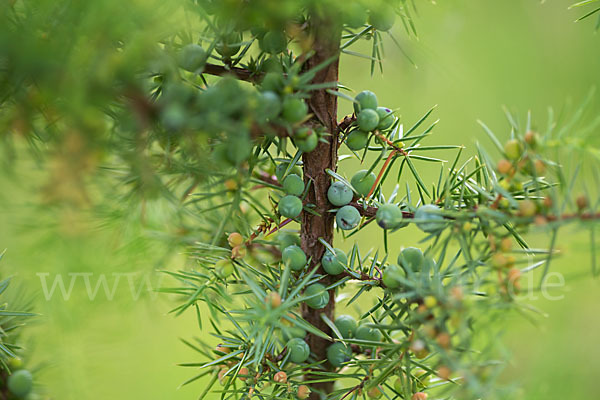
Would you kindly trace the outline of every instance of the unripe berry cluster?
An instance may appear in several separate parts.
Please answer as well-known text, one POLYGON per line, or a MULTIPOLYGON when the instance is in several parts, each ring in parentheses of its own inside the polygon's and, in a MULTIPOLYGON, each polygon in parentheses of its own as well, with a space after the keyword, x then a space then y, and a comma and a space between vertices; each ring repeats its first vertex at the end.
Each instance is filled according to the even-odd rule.
POLYGON ((385 107, 378 106, 378 101, 376 95, 370 91, 366 90, 359 93, 354 100, 354 109, 356 117, 355 123, 345 139, 345 142, 349 149, 356 151, 364 149, 370 141, 370 133, 377 131, 380 132, 386 131, 393 127, 396 121, 392 111, 385 107))
POLYGON ((302 171, 297 165, 291 166, 289 162, 282 162, 276 166, 276 176, 278 181, 282 183, 282 187, 286 195, 279 200, 278 207, 279 214, 283 217, 292 219, 296 218, 301 214, 303 206, 301 197, 304 192, 305 186, 302 177, 302 171))

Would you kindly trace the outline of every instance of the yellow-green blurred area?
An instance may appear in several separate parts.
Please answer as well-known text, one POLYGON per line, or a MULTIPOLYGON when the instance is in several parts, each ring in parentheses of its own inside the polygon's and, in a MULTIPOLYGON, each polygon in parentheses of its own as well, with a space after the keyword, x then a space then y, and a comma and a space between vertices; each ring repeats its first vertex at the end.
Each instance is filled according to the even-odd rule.
MULTIPOLYGON (((178 386, 196 372, 175 364, 202 361, 202 357, 185 346, 177 339, 201 336, 208 340, 210 325, 200 332, 193 311, 176 318, 166 313, 177 304, 173 298, 153 291, 174 282, 158 271, 186 268, 192 265, 184 251, 160 235, 160 228, 169 224, 170 205, 150 201, 119 213, 109 210, 101 217, 73 207, 43 205, 48 181, 47 164, 43 164, 21 143, 16 161, 0 172, 0 249, 8 249, 0 265, 2 275, 13 274, 34 297, 39 319, 27 336, 34 363, 47 364, 36 377, 50 397, 63 400, 128 399, 194 399, 204 389, 201 380, 178 390, 178 386), (43 282, 48 290, 59 275, 67 289, 73 284, 72 294, 66 299, 58 286, 47 301, 43 282), (101 287, 95 292, 99 279, 106 279, 110 294, 101 287)), ((419 4, 415 21, 419 39, 408 39, 399 23, 392 31, 416 67, 387 39, 383 76, 378 71, 370 78, 370 60, 343 55, 340 81, 357 91, 369 89, 377 93, 380 104, 399 111, 402 122, 408 127, 434 105, 438 105, 431 118, 441 120, 425 144, 465 144, 465 157, 473 155, 476 141, 498 156, 476 120, 482 120, 504 141, 511 132, 501 107, 506 106, 524 123, 529 109, 536 129, 543 131, 547 124, 547 106, 553 106, 557 117, 572 115, 593 87, 600 85, 600 37, 593 34, 594 20, 572 23, 582 12, 566 10, 572 1, 460 0, 419 4)), ((574 226, 565 228, 556 244, 563 255, 552 262, 551 271, 560 273, 552 281, 557 287, 549 288, 546 298, 536 291, 526 302, 541 311, 534 324, 522 314, 512 311, 490 333, 502 327, 509 361, 502 380, 520 385, 523 399, 596 399, 600 394, 600 346, 598 342, 600 323, 598 281, 592 278, 589 236, 574 226)), ((155 25, 157 38, 163 33, 166 18, 177 21, 176 6, 149 7, 151 2, 138 1, 125 4, 117 21, 130 14, 132 24, 118 27, 150 34, 155 25)), ((97 1, 96 10, 71 33, 81 46, 111 24, 114 2, 97 1)), ((364 248, 381 248, 382 234, 375 226, 339 246, 348 249, 356 241, 364 248)), ((392 249, 416 244, 422 234, 412 226, 389 237, 392 249)), ((415 161, 426 183, 437 180, 439 165, 415 161)), ((596 95, 578 127, 593 123, 600 110, 600 99, 596 95)), ((528 237, 536 247, 547 246, 550 235, 534 228, 528 237)), ((357 161, 343 161, 339 171, 349 178, 359 166, 357 161)), ((102 78, 90 62, 78 80, 102 78)), ((40 54, 21 61, 44 72, 40 54)), ((90 42, 88 61, 99 54, 101 44, 90 42)), ((600 145, 600 130, 587 138, 590 145, 600 145)), ((340 118, 351 110, 351 104, 341 99, 340 118)), ((564 160, 569 166, 584 156, 575 152, 564 160)), ((362 43, 352 49, 370 53, 369 43, 362 43)), ((74 88, 87 90, 94 86, 77 81, 74 88)), ((96 98, 93 93, 81 93, 81 101, 96 98)), ((598 193, 596 188, 586 188, 585 182, 576 189, 598 193)), ((440 152, 439 157, 451 160, 452 152, 440 152)), ((537 285, 540 276, 537 271, 531 280, 537 285)), ((88 195, 101 197, 95 188, 88 195)), ((70 85, 67 76, 59 84, 70 85)), ((180 24, 188 24, 182 14, 180 24)))

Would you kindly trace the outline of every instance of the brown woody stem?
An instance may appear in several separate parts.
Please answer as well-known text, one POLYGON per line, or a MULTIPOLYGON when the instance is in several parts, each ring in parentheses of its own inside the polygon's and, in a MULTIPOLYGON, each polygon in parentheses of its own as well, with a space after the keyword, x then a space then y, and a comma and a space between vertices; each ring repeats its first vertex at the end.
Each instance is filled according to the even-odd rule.
MULTIPOLYGON (((319 264, 325 250, 320 238, 329 243, 333 243, 333 227, 334 217, 332 213, 327 212, 330 207, 327 198, 327 191, 330 185, 330 178, 325 169, 336 170, 338 144, 337 97, 324 90, 314 90, 307 102, 310 111, 314 116, 309 123, 323 126, 330 135, 326 136, 327 143, 320 142, 315 150, 303 155, 304 177, 306 183, 311 185, 305 202, 315 204, 314 209, 320 216, 305 212, 302 216, 301 231, 302 248, 311 260, 312 266, 319 264)), ((307 71, 329 60, 329 64, 317 72, 312 83, 338 82, 339 48, 341 37, 341 26, 337 20, 324 18, 316 10, 311 16, 309 30, 315 41, 313 45, 314 55, 306 60, 304 67, 307 71)), ((306 321, 325 333, 331 334, 331 330, 321 317, 324 313, 330 320, 334 320, 335 294, 331 289, 329 303, 322 309, 316 311, 303 304, 301 313, 306 321)), ((306 340, 317 360, 325 360, 327 347, 331 344, 328 340, 309 333, 306 340)), ((320 399, 319 393, 331 393, 333 386, 333 382, 312 383, 310 400, 320 399)), ((334 282, 336 278, 326 274, 320 267, 318 273, 325 275, 322 284, 328 285, 334 282)), ((307 379, 321 379, 317 376, 312 376, 308 373, 307 379)), ((324 368, 332 369, 326 363, 324 368)))

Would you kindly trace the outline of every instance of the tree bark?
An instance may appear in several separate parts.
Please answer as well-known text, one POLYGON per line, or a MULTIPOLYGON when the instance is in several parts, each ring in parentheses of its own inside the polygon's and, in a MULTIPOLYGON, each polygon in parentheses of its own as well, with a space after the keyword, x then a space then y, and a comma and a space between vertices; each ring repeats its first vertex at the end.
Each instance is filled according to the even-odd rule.
MULTIPOLYGON (((326 137, 327 143, 320 143, 314 151, 303 155, 305 183, 312 185, 305 202, 316 205, 315 210, 321 216, 316 216, 305 212, 302 216, 301 232, 302 248, 311 260, 311 268, 320 262, 326 248, 318 241, 320 237, 329 243, 333 242, 333 227, 334 215, 326 211, 331 208, 327 199, 327 191, 330 185, 330 176, 325 172, 327 168, 336 170, 338 141, 337 116, 337 96, 332 95, 325 90, 315 90, 307 101, 310 112, 314 115, 311 124, 322 125, 330 135, 326 137)), ((318 72, 313 81, 315 83, 338 82, 339 50, 341 35, 341 27, 337 21, 319 16, 313 12, 310 22, 311 35, 314 39, 313 49, 316 53, 307 60, 304 67, 308 70, 334 57, 334 59, 328 66, 318 72)), ((320 310, 314 310, 303 304, 302 314, 304 319, 325 333, 331 334, 331 331, 321 318, 321 314, 325 314, 330 320, 334 320, 335 300, 335 290, 331 290, 327 306, 320 310)), ((319 361, 326 359, 326 351, 331 342, 309 333, 307 340, 311 350, 319 361)), ((320 399, 320 393, 328 393, 332 391, 333 382, 312 384, 310 400, 320 399)), ((321 281, 325 286, 334 282, 335 277, 327 276, 321 281)), ((317 273, 326 274, 321 267, 317 273)), ((326 363, 324 368, 330 368, 326 363)))

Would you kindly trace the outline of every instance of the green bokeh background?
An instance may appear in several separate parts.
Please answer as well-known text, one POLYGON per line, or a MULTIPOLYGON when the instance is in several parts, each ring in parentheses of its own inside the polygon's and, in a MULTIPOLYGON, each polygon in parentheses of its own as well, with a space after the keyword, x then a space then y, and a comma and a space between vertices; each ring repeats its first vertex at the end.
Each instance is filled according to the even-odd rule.
MULTIPOLYGON (((49 271, 51 281, 56 273, 91 272, 93 286, 99 274, 106 273, 111 284, 113 273, 135 273, 135 285, 147 278, 153 287, 169 283, 157 270, 181 268, 186 264, 186 255, 153 238, 141 228, 135 214, 114 219, 106 226, 80 212, 38 206, 44 174, 31 159, 21 157, 12 172, 0 175, 0 247, 9 249, 1 265, 3 273, 15 274, 36 300, 36 310, 41 314, 29 340, 36 361, 48 363, 39 375, 41 383, 54 398, 63 400, 122 399, 193 399, 201 392, 201 382, 177 389, 194 372, 175 365, 199 360, 177 339, 201 335, 192 313, 175 318, 167 313, 174 303, 167 295, 144 294, 133 300, 124 274, 111 302, 101 293, 90 302, 81 276, 69 301, 56 295, 46 302, 37 273, 49 271)), ((500 107, 504 105, 524 119, 528 109, 543 128, 548 105, 560 111, 572 100, 579 103, 600 80, 600 37, 593 34, 593 22, 572 23, 579 14, 566 10, 571 1, 495 0, 454 0, 438 4, 422 3, 416 22, 420 39, 408 39, 399 25, 393 33, 419 68, 415 68, 391 42, 387 44, 383 75, 376 73, 371 79, 369 61, 344 55, 341 70, 341 82, 357 91, 368 88, 378 93, 380 103, 397 109, 408 126, 436 103, 435 117, 441 120, 429 143, 466 145, 471 153, 476 140, 490 146, 476 120, 481 119, 504 139, 511 132, 500 107)), ((558 248, 568 255, 554 261, 551 270, 563 273, 566 285, 552 290, 551 295, 564 297, 561 301, 533 300, 529 303, 546 313, 535 326, 517 313, 510 314, 503 339, 511 356, 503 379, 521 384, 523 399, 592 399, 600 397, 600 345, 598 341, 600 324, 598 281, 591 278, 588 236, 571 229, 563 232, 558 248)), ((394 247, 414 245, 416 232, 410 228, 393 236, 394 247)), ((364 248, 380 246, 379 236, 369 229, 358 239, 364 248)), ((419 164, 427 182, 437 177, 438 169, 419 164)), ((540 246, 549 241, 545 233, 530 236, 540 246)), ((591 118, 599 113, 600 101, 593 99, 591 118)), ((155 204, 153 211, 160 226, 161 204, 155 204)), ((358 165, 343 165, 348 176, 358 165)), ((341 112, 350 112, 350 104, 342 101, 341 112)))

